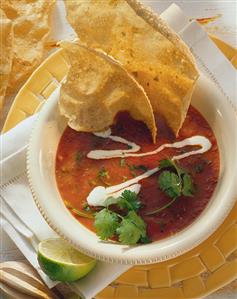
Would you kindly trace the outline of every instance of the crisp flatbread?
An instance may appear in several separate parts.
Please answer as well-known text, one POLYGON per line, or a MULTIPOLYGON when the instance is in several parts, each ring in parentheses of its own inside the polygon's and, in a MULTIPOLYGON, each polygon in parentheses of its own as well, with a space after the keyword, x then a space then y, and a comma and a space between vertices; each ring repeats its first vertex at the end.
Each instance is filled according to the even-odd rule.
POLYGON ((0 116, 1 118, 5 95, 12 66, 13 50, 12 52, 13 40, 13 28, 11 20, 8 19, 5 14, 3 10, 0 9, 0 116))
POLYGON ((0 5, 1 8, 14 25, 13 58, 12 68, 7 93, 10 94, 16 90, 22 82, 26 80, 35 68, 39 65, 43 58, 44 54, 44 46, 50 30, 50 16, 55 0, 49 0, 45 1, 41 0, 3 0, 0 5))
POLYGON ((150 10, 143 7, 138 1, 130 0, 110 0, 106 1, 88 0, 65 0, 68 20, 82 42, 93 48, 100 48, 120 62, 134 77, 144 88, 151 102, 154 112, 162 114, 173 131, 177 135, 184 121, 190 102, 195 83, 198 77, 198 72, 193 58, 191 53, 187 47, 175 33, 154 13, 150 10))
POLYGON ((156 126, 152 108, 149 100, 143 89, 131 75, 115 60, 103 53, 86 47, 77 41, 73 42, 60 42, 60 46, 64 49, 64 55, 70 66, 66 81, 61 88, 59 103, 59 107, 62 114, 68 119, 68 123, 70 127, 78 131, 91 132, 103 131, 114 123, 116 114, 120 111, 128 111, 134 119, 143 121, 150 130, 154 143, 156 139, 156 126))

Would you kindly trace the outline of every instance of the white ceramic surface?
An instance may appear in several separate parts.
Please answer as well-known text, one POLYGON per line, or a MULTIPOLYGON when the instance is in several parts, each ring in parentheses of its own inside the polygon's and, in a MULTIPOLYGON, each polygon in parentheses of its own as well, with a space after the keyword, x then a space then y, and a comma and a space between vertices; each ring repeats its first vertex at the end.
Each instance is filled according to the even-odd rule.
POLYGON ((200 243, 210 235, 224 220, 234 203, 237 193, 236 183, 237 179, 237 119, 236 110, 230 102, 220 93, 215 85, 207 78, 203 75, 201 75, 194 93, 192 103, 202 114, 208 121, 212 128, 216 136, 218 142, 220 153, 221 167, 220 176, 217 187, 211 200, 208 206, 195 222, 179 233, 171 237, 150 244, 131 247, 113 243, 103 242, 92 232, 79 223, 70 213, 64 205, 57 188, 55 177, 55 159, 58 143, 66 125, 65 120, 60 116, 57 105, 59 90, 54 93, 44 106, 40 113, 31 137, 28 153, 28 174, 32 191, 37 205, 49 225, 60 235, 66 239, 76 247, 83 252, 98 259, 111 262, 137 264, 145 264, 157 262, 169 259, 179 255, 189 250, 200 243))

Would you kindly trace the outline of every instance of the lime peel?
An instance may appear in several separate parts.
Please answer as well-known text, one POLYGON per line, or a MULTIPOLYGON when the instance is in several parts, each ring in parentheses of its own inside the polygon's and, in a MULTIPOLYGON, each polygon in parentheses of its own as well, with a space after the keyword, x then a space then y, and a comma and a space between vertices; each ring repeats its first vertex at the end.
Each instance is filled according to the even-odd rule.
POLYGON ((74 248, 64 240, 60 238, 55 239, 48 239, 43 241, 39 244, 38 251, 38 260, 39 264, 44 272, 53 280, 65 282, 72 282, 78 280, 86 275, 94 268, 96 264, 96 260, 81 253, 74 248))

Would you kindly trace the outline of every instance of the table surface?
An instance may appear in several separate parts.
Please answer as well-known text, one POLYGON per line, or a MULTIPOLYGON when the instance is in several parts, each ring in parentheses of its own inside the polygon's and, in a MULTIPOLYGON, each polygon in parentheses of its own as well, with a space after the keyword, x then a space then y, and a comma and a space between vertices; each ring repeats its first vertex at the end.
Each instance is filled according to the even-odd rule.
MULTIPOLYGON (((222 1, 214 0, 212 1, 175 1, 186 14, 190 16, 190 18, 199 19, 200 21, 208 32, 215 35, 236 48, 237 44, 237 27, 236 23, 237 1, 222 1)), ((12 260, 17 261, 25 260, 25 258, 5 233, 1 231, 0 254, 0 262, 12 260)), ((232 299, 236 298, 237 283, 235 280, 234 282, 222 289, 207 297, 210 299, 232 299)), ((61 39, 65 36, 74 35, 71 29, 67 27, 62 29, 63 24, 56 24, 58 25, 53 27, 52 36, 53 39, 61 39)), ((159 1, 155 0, 151 1, 149 0, 145 0, 141 2, 144 2, 160 13, 165 10, 168 6, 174 2, 174 1, 169 1, 163 0, 159 1)), ((64 18, 64 14, 62 11, 62 0, 58 0, 56 8, 53 17, 53 24, 57 23, 64 18)), ((14 98, 15 97, 8 99, 8 103, 4 113, 6 115, 14 98)))

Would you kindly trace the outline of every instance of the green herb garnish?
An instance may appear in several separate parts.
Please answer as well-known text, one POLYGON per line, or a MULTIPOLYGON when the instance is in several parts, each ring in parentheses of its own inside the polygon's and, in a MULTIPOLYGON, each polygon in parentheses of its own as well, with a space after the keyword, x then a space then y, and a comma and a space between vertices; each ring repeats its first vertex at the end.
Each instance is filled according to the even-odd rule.
POLYGON ((131 165, 127 164, 128 167, 132 176, 135 177, 137 175, 135 170, 134 165, 131 165))
POLYGON ((101 167, 100 171, 99 169, 98 177, 101 178, 109 178, 109 174, 107 170, 103 167, 101 167))
POLYGON ((145 166, 141 164, 139 165, 132 164, 134 165, 127 164, 128 167, 131 173, 134 177, 137 175, 136 171, 144 171, 144 172, 148 170, 149 169, 145 166))
POLYGON ((158 180, 160 189, 164 191, 169 197, 173 198, 178 197, 182 195, 187 196, 193 196, 194 190, 194 188, 191 176, 175 162, 171 160, 162 160, 159 166, 162 170, 162 168, 170 168, 170 170, 163 171, 160 175, 158 180))
POLYGON ((122 194, 120 198, 119 196, 118 206, 123 209, 138 211, 141 206, 141 202, 138 199, 138 197, 136 193, 128 190, 125 190, 122 194))
POLYGON ((146 236, 146 225, 142 218, 141 217, 137 215, 135 211, 130 211, 122 220, 119 226, 116 231, 119 237, 119 241, 123 244, 135 245, 141 238, 145 238, 146 236))
POLYGON ((195 165, 194 169, 196 173, 202 173, 204 170, 205 166, 209 165, 210 163, 211 165, 211 161, 209 161, 205 159, 203 160, 202 160, 196 165, 195 165))
POLYGON ((152 242, 147 235, 145 237, 141 237, 140 240, 141 243, 146 244, 147 244, 152 242))
POLYGON ((116 230, 119 226, 119 218, 117 214, 117 213, 111 211, 106 208, 104 210, 103 208, 100 212, 96 213, 94 225, 96 230, 97 235, 103 240, 106 240, 111 237, 116 233, 116 230))
POLYGON ((146 234, 146 224, 140 216, 136 213, 140 207, 140 202, 136 193, 129 190, 125 190, 119 198, 109 197, 105 203, 106 207, 99 212, 95 214, 95 221, 94 225, 96 230, 97 235, 103 240, 106 240, 116 235, 122 244, 133 245, 139 242, 144 243, 148 243, 148 238, 146 234), (109 210, 110 205, 117 205, 120 209, 127 211, 127 215, 123 216, 119 213, 109 210))
POLYGON ((159 178, 158 183, 159 181, 159 188, 166 193, 169 197, 173 198, 178 197, 181 195, 182 189, 182 183, 178 175, 172 172, 168 171, 164 171, 160 174, 159 178))
POLYGON ((107 186, 112 185, 105 180, 110 178, 109 173, 105 168, 106 167, 101 167, 98 173, 98 177, 100 181, 106 185, 109 185, 107 186))
POLYGON ((64 202, 67 207, 68 208, 74 213, 81 217, 92 219, 94 219, 94 215, 93 214, 84 212, 77 209, 72 206, 71 205, 69 202, 65 201, 64 202))
POLYGON ((182 182, 183 180, 182 187, 183 185, 182 190, 182 195, 190 197, 192 197, 194 193, 194 187, 192 179, 190 175, 186 173, 182 176, 182 182))
POLYGON ((85 154, 84 152, 78 151, 77 151, 75 155, 75 158, 76 162, 79 162, 84 158, 85 154))
POLYGON ((121 195, 121 196, 117 198, 111 197, 107 198, 105 202, 105 206, 108 207, 111 205, 116 204, 117 204, 120 209, 125 209, 129 211, 130 210, 138 211, 141 206, 141 202, 140 202, 136 193, 129 190, 125 190, 121 195))
POLYGON ((145 172, 149 169, 147 167, 141 164, 139 165, 133 165, 133 168, 136 170, 140 170, 145 172))
POLYGON ((83 206, 83 210, 87 212, 90 212, 91 210, 90 205, 89 207, 88 203, 84 203, 83 206))
POLYGON ((183 196, 181 195, 190 197, 193 196, 194 191, 194 187, 193 182, 191 176, 187 172, 187 171, 180 167, 178 164, 171 160, 166 159, 161 161, 159 165, 160 170, 164 170, 160 175, 158 181, 159 188, 168 196, 173 199, 165 205, 146 214, 147 215, 152 215, 160 212, 172 205, 178 197, 183 196))

